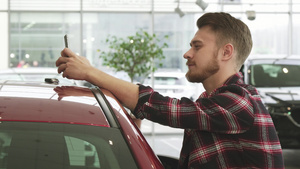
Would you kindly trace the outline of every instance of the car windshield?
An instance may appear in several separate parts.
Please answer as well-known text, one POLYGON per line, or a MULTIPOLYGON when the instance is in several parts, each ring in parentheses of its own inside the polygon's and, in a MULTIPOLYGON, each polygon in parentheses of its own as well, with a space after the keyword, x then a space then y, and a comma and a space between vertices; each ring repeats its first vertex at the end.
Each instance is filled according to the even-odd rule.
POLYGON ((17 122, 11 122, 5 121, 0 123, 0 169, 14 169, 18 168, 31 169, 33 168, 38 169, 83 169, 87 168, 92 169, 106 169, 110 168, 115 169, 125 168, 136 169, 137 167, 133 158, 119 130, 113 128, 94 126, 81 125, 57 123, 17 122))
POLYGON ((285 87, 300 86, 300 78, 299 74, 300 70, 300 65, 279 64, 256 64, 258 65, 253 65, 251 66, 249 80, 251 85, 253 85, 257 87, 285 87))

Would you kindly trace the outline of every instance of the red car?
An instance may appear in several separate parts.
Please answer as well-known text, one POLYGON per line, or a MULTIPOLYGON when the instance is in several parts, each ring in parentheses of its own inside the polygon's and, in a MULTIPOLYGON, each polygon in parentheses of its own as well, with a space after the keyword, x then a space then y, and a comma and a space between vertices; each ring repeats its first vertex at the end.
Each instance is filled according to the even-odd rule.
POLYGON ((129 116, 127 112, 113 95, 109 91, 95 87, 91 88, 78 87, 74 86, 65 86, 43 83, 31 83, 12 81, 2 81, 0 84, 0 168, 9 169, 89 169, 133 169, 137 168, 142 169, 164 169, 162 163, 154 153, 141 133, 129 116))

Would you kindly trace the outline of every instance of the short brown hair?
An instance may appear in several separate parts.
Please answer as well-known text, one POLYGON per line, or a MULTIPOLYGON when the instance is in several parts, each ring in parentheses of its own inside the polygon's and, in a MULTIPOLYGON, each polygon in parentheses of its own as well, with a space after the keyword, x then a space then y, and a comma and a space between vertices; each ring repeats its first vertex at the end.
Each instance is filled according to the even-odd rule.
POLYGON ((241 67, 249 55, 251 51, 253 42, 252 41, 251 33, 247 25, 240 20, 233 17, 230 14, 222 12, 219 12, 215 13, 206 13, 200 17, 197 21, 197 25, 198 29, 205 26, 210 26, 211 29, 216 33, 217 41, 217 45, 222 46, 220 45, 224 45, 227 43, 231 43, 234 47, 237 53, 236 63, 238 69, 241 67))

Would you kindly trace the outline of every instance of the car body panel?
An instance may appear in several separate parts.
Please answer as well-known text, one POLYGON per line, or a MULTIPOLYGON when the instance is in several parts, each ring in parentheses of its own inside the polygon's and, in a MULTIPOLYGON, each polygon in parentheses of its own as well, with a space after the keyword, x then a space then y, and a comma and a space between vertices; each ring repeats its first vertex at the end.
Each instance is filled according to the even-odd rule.
POLYGON ((150 146, 144 143, 148 142, 146 140, 136 125, 131 125, 135 122, 131 119, 128 113, 123 113, 127 111, 122 107, 118 101, 111 93, 106 90, 102 89, 103 93, 104 93, 111 104, 114 112, 115 112, 116 116, 117 117, 125 137, 127 138, 132 151, 137 155, 136 158, 137 159, 140 167, 145 168, 149 167, 149 164, 156 164, 153 166, 158 166, 162 167, 162 165, 158 160, 152 160, 157 158, 150 146), (144 159, 146 158, 151 162, 149 163, 144 159), (143 146, 138 148, 136 146, 143 146))
POLYGON ((58 96, 54 89, 51 85, 41 87, 41 89, 35 86, 21 86, 7 83, 1 86, 0 100, 1 104, 6 106, 0 108, 2 121, 34 121, 39 122, 60 123, 81 124, 103 126, 109 126, 106 118, 103 114, 98 106, 92 106, 98 104, 96 99, 89 97, 68 98, 58 101, 58 96), (55 111, 52 110, 55 106, 55 111), (34 92, 38 90, 40 92, 34 92))
POLYGON ((0 83, 0 121, 5 122, 19 122, 49 124, 55 124, 90 126, 101 128, 115 129, 121 132, 125 140, 138 167, 138 168, 145 169, 151 168, 156 169, 162 169, 164 168, 157 156, 156 156, 139 130, 133 122, 124 108, 114 96, 107 90, 96 88, 91 89, 84 87, 55 85, 42 83, 38 84, 16 81, 5 81, 0 83), (98 101, 102 99, 107 102, 107 107, 103 108, 98 101), (117 125, 111 123, 111 120, 115 120, 117 125), (107 114, 112 114, 113 117, 108 117, 107 114))

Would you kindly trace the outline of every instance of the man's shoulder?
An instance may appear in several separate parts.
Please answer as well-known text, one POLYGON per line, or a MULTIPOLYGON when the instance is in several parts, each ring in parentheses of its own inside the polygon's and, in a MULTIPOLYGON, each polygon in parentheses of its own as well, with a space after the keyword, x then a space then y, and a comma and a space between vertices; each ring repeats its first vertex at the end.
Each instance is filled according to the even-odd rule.
POLYGON ((240 95, 244 95, 246 93, 252 95, 258 95, 258 92, 254 86, 246 84, 241 84, 233 83, 235 84, 231 84, 225 85, 219 88, 218 93, 229 92, 236 93, 240 95))

